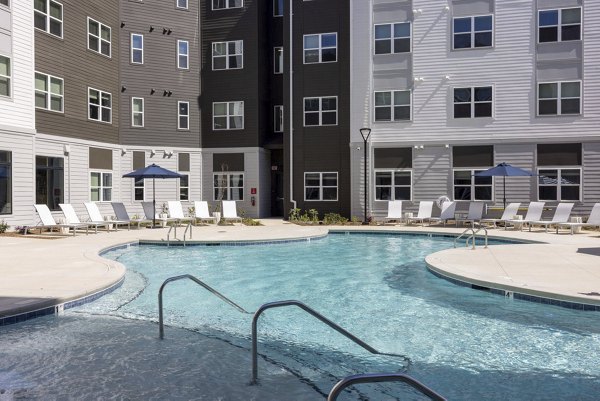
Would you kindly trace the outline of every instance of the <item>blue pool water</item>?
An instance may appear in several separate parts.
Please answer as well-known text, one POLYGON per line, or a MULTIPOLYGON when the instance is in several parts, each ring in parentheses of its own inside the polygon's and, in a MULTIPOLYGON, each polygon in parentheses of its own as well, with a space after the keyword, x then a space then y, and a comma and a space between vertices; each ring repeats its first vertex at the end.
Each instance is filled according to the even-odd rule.
MULTIPOLYGON (((188 361, 190 353, 220 353, 210 341, 225 343, 244 354, 243 363, 224 356, 218 363, 223 372, 214 373, 214 388, 197 390, 222 395, 197 399, 313 400, 322 398, 340 377, 363 372, 390 371, 406 372, 452 400, 597 400, 600 393, 600 365, 596 362, 600 351, 600 314, 512 300, 452 284, 429 273, 424 263, 425 255, 453 246, 451 238, 402 235, 337 235, 318 240, 275 245, 171 247, 142 246, 112 251, 103 256, 120 261, 129 269, 122 288, 93 303, 81 307, 63 317, 66 327, 84 319, 88 331, 98 323, 119 333, 118 324, 106 322, 107 316, 125 318, 128 325, 140 325, 150 346, 139 340, 131 344, 135 335, 124 335, 122 353, 142 354, 147 347, 171 347, 184 366, 192 366, 200 372, 215 370, 208 360, 204 365, 188 361), (190 281, 174 282, 165 289, 166 345, 156 345, 157 302, 158 289, 165 279, 180 274, 192 274, 229 297, 248 311, 254 311, 263 303, 277 300, 296 299, 304 302, 382 352, 404 355, 410 359, 409 365, 404 359, 371 355, 296 308, 269 310, 260 320, 261 385, 258 390, 245 386, 251 375, 248 354, 251 316, 241 314, 190 281), (227 374, 226 369, 231 370, 235 383, 220 389, 219 379, 227 374), (246 396, 240 398, 227 391, 238 391, 246 396), (186 353, 177 352, 178 343, 186 353)), ((344 399, 422 399, 400 385, 362 386, 357 392, 346 394, 344 399)), ((16 370, 29 381, 35 381, 35 373, 16 370)), ((0 390, 2 386, 3 363, 0 359, 0 390)), ((168 387, 169 379, 166 375, 160 385, 168 387)), ((53 324, 53 317, 37 325, 53 324)), ((16 336, 20 328, 13 328, 12 335, 16 336)), ((127 326, 135 334, 137 327, 127 326)))

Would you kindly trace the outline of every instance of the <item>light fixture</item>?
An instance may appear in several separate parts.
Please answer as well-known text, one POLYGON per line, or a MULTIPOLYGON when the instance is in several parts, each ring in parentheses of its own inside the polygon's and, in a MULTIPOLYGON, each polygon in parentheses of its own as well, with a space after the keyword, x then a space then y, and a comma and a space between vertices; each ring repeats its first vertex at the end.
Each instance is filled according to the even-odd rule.
POLYGON ((451 76, 449 75, 445 75, 444 78, 445 81, 449 81, 451 80, 451 76))
POLYGON ((149 32, 153 32, 155 28, 152 26, 150 26, 149 31, 149 32))
POLYGON ((167 33, 167 28, 164 28, 163 26, 163 35, 167 33))
POLYGON ((154 88, 151 88, 150 94, 153 95, 156 91, 154 88))
POLYGON ((413 9, 413 11, 412 9, 413 13, 415 16, 423 14, 422 13, 422 9, 413 9))
POLYGON ((166 89, 163 91, 163 96, 167 96, 168 92, 166 89))
POLYGON ((419 148, 420 149, 424 149, 424 145, 420 145, 419 148))
POLYGON ((121 155, 123 156, 127 154, 127 149, 123 147, 122 149, 121 147, 121 155))
POLYGON ((71 155, 70 154, 70 149, 71 151, 70 145, 66 144, 63 147, 63 152, 65 156, 71 155))
POLYGON ((169 97, 174 93, 172 91, 168 91, 168 95, 169 97))
POLYGON ((172 29, 170 27, 167 32, 167 35, 170 35, 172 33, 172 29))
POLYGON ((414 145, 414 149, 419 149, 419 146, 418 145, 414 145))
POLYGON ((413 80, 415 82, 424 82, 425 80, 425 78, 423 77, 414 77, 413 80))
POLYGON ((367 214, 368 196, 368 185, 367 178, 368 180, 367 171, 368 157, 367 148, 368 140, 370 136, 372 130, 367 127, 360 129, 360 133, 364 141, 364 181, 365 185, 364 196, 364 214, 363 225, 368 225, 369 223, 367 214))
POLYGON ((157 152, 153 149, 151 150, 150 151, 150 156, 153 157, 156 153, 157 152))
POLYGON ((451 146, 449 144, 445 144, 445 148, 449 148, 451 146))
POLYGON ((122 86, 121 88, 121 92, 125 92, 127 89, 127 87, 126 86, 122 86))
POLYGON ((448 5, 447 4, 444 8, 445 11, 449 11, 450 10, 450 6, 448 5))
POLYGON ((122 21, 120 24, 121 29, 122 28, 125 27, 126 23, 125 25, 125 22, 122 21))

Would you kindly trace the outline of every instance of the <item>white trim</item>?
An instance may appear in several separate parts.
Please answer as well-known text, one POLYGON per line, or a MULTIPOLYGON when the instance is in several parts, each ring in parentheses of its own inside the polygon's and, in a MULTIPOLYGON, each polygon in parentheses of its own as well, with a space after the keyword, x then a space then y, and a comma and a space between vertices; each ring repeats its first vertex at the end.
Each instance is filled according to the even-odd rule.
POLYGON ((135 33, 131 33, 130 36, 130 62, 131 64, 142 65, 144 64, 144 36, 143 34, 135 33), (138 48, 134 47, 134 36, 138 36, 141 38, 142 42, 141 48, 138 48), (141 52, 141 62, 138 62, 134 61, 134 51, 136 51, 137 50, 141 52))
POLYGON ((537 165, 536 170, 538 177, 536 185, 536 197, 538 201, 545 201, 550 202, 554 201, 563 202, 581 202, 583 197, 583 170, 582 166, 541 166, 537 165), (579 184, 565 184, 565 186, 571 186, 569 187, 579 186, 579 195, 578 200, 562 199, 561 189, 563 185, 561 181, 562 181, 562 170, 579 170, 579 184), (557 184, 550 184, 540 185, 540 181, 539 177, 541 177, 540 170, 556 170, 558 179, 557 180, 557 184), (557 199, 540 199, 540 186, 545 187, 555 187, 557 191, 557 199))
POLYGON ((490 168, 488 167, 454 167, 450 169, 452 173, 451 176, 452 199, 455 201, 488 201, 492 202, 495 201, 495 183, 493 177, 485 177, 491 179, 491 184, 479 185, 475 185, 475 173, 484 171, 490 168), (469 172, 471 180, 469 185, 455 185, 455 172, 469 172), (455 199, 455 188, 458 187, 470 187, 471 195, 471 199, 455 199), (491 187, 491 199, 476 199, 476 187, 491 187))
POLYGON ((324 33, 307 34, 303 35, 303 64, 315 64, 336 63, 338 60, 338 36, 337 32, 328 32, 324 33), (335 35, 335 47, 330 46, 324 47, 322 45, 322 37, 325 35, 335 35), (306 61, 306 50, 318 50, 319 59, 318 61, 310 62, 306 61), (314 48, 306 48, 305 41, 308 36, 318 36, 318 47, 314 48), (327 61, 322 61, 323 57, 323 50, 328 50, 330 49, 335 49, 335 60, 327 61))
MULTIPOLYGON (((47 91, 42 91, 35 88, 34 89, 35 94, 40 93, 45 94, 47 107, 46 108, 35 106, 36 109, 48 111, 58 113, 64 113, 64 108, 65 104, 64 99, 64 79, 59 77, 51 76, 53 75, 42 73, 44 72, 34 71, 34 82, 37 78, 35 75, 39 74, 45 76, 46 82, 47 91), (62 90, 62 94, 51 93, 51 80, 53 79, 60 80, 62 84, 61 86, 62 90), (51 107, 51 101, 53 96, 56 97, 60 97, 61 101, 61 110, 53 110, 51 107)), ((35 87, 35 81, 34 84, 35 87)))
POLYGON ((557 7, 537 10, 537 19, 536 17, 537 27, 536 33, 537 39, 537 44, 555 43, 566 42, 575 42, 583 40, 583 8, 580 6, 575 6, 573 7, 557 7), (580 20, 579 24, 568 24, 562 25, 562 10, 569 10, 572 9, 580 9, 580 20), (557 25, 547 25, 543 27, 540 26, 540 13, 547 11, 558 11, 558 20, 557 25), (580 38, 576 40, 562 40, 562 26, 574 26, 579 25, 580 27, 580 38), (548 28, 551 27, 557 27, 557 40, 555 41, 540 42, 540 28, 548 28))
POLYGON ((244 101, 231 101, 227 102, 213 102, 212 113, 212 128, 214 131, 237 130, 243 130, 245 125, 245 106, 244 101), (229 114, 229 108, 230 104, 241 104, 242 114, 229 114), (241 116, 242 120, 242 127, 238 127, 232 128, 230 126, 230 117, 239 117, 241 116), (215 106, 218 104, 226 104, 226 115, 221 115, 215 116, 215 106), (226 128, 215 128, 215 117, 226 118, 226 128))
POLYGON ((213 201, 227 200, 244 201, 245 195, 245 187, 246 181, 245 176, 245 172, 231 171, 227 171, 217 172, 213 171, 212 182, 212 195, 213 201), (241 175, 242 179, 242 186, 236 186, 234 187, 230 186, 230 179, 232 175, 241 175), (224 187, 219 186, 215 187, 215 175, 225 175, 227 181, 224 187), (242 195, 241 199, 231 199, 231 189, 238 189, 242 188, 242 195), (224 188, 226 193, 224 199, 216 199, 214 190, 218 188, 224 188))
POLYGON ((89 181, 88 190, 88 198, 90 202, 99 202, 97 203, 106 202, 110 202, 114 201, 113 190, 115 186, 113 170, 93 169, 88 169, 88 177, 89 181), (92 187, 91 182, 91 177, 94 172, 100 174, 100 179, 99 186, 92 187), (104 187, 103 183, 103 179, 105 174, 111 174, 111 186, 104 187), (99 188, 99 200, 92 200, 91 194, 92 188, 99 188), (104 199, 104 189, 109 189, 110 187, 111 193, 111 199, 107 200, 104 199))
POLYGON ((304 195, 303 197, 305 202, 337 202, 339 197, 339 172, 304 172, 304 195), (308 188, 318 188, 319 192, 319 199, 306 199, 306 191, 307 187, 306 182, 306 178, 307 174, 319 174, 319 186, 308 186, 308 188), (323 186, 323 174, 336 174, 336 186, 323 186), (323 188, 336 188, 336 199, 323 199, 323 188))
POLYGON ((232 6, 234 7, 229 6, 229 2, 232 1, 236 1, 234 0, 223 0, 226 1, 226 6, 222 8, 214 8, 215 0, 210 0, 211 2, 211 9, 212 11, 225 10, 231 9, 242 8, 244 7, 244 1, 242 0, 240 0, 240 6, 232 6))
POLYGON ((284 106, 282 105, 275 105, 274 108, 274 120, 273 131, 276 133, 280 133, 284 132, 284 106), (278 124, 278 116, 281 122, 280 127, 281 129, 277 130, 278 124))
POLYGON ((132 97, 131 100, 131 127, 134 128, 143 128, 145 125, 145 102, 144 98, 140 97, 132 97), (141 111, 139 112, 134 111, 134 101, 136 100, 141 100, 141 111), (135 116, 136 114, 140 114, 142 118, 142 122, 141 125, 136 125, 135 122, 135 116))
POLYGON ((175 8, 181 10, 188 10, 189 8, 189 0, 182 0, 185 1, 185 6, 180 6, 179 4, 180 0, 175 0, 175 8))
MULTIPOLYGON (((373 47, 373 56, 384 56, 394 54, 413 53, 413 23, 410 21, 402 21, 404 22, 396 21, 398 22, 383 23, 373 24, 373 39, 372 43, 373 47), (398 24, 409 24, 410 37, 408 37, 410 45, 410 50, 407 52, 395 52, 394 49, 395 30, 394 25, 398 24), (376 27, 386 25, 390 25, 390 32, 391 36, 389 38, 381 39, 376 39, 376 27), (376 45, 377 41, 383 41, 388 39, 390 42, 390 53, 376 53, 376 45)), ((406 39, 406 37, 398 38, 399 39, 406 39)))
POLYGON ((461 16, 453 17, 451 22, 452 26, 451 28, 452 30, 451 38, 452 42, 452 50, 455 51, 467 50, 484 49, 489 49, 495 47, 495 18, 494 14, 481 14, 483 15, 461 16), (492 27, 491 31, 489 30, 475 31, 475 18, 482 17, 488 17, 488 16, 492 18, 492 27), (475 47, 475 33, 485 33, 487 32, 491 32, 492 42, 490 46, 483 46, 475 47), (461 32, 457 33, 454 30, 454 23, 456 19, 465 19, 470 18, 471 25, 470 32, 461 32), (471 46, 467 48, 455 48, 455 44, 454 40, 456 35, 467 35, 465 34, 470 33, 471 39, 471 46))
POLYGON ((13 78, 12 74, 13 68, 13 62, 11 56, 0 53, 0 57, 5 57, 8 61, 8 69, 9 75, 0 75, 2 77, 6 78, 8 81, 8 95, 0 95, 0 99, 12 99, 13 97, 13 78))
POLYGON ((285 66, 284 59, 283 46, 274 46, 273 49, 273 73, 277 75, 279 75, 283 74, 285 66), (280 52, 281 58, 277 57, 277 52, 278 50, 282 51, 280 52), (277 68, 279 64, 280 68, 277 68))
POLYGON ((190 102, 188 101, 178 101, 177 104, 177 129, 180 130, 185 131, 189 131, 190 129, 190 102), (183 104, 187 104, 187 114, 180 114, 180 105, 183 104), (182 128, 181 123, 180 125, 181 117, 186 117, 187 119, 187 128, 182 128))
POLYGON ((452 102, 452 119, 458 121, 462 120, 483 119, 487 118, 491 119, 495 118, 495 102, 496 92, 494 84, 486 84, 488 85, 458 86, 453 86, 451 94, 452 102), (492 92, 492 97, 491 101, 475 101, 475 90, 483 88, 491 88, 492 92), (461 102, 457 103, 455 100, 454 91, 457 89, 471 89, 470 102, 461 102), (491 103, 491 116, 475 116, 475 104, 486 104, 491 103), (456 104, 463 105, 470 104, 470 117, 456 117, 454 107, 456 104))
POLYGON ((88 87, 87 96, 88 120, 108 124, 112 124, 112 107, 113 103, 112 98, 112 94, 92 87, 88 87), (90 102, 90 92, 91 90, 98 92, 98 96, 99 104, 93 106, 97 106, 99 110, 98 119, 92 119, 90 115, 90 106, 92 105, 90 102), (102 94, 106 94, 110 96, 110 107, 106 107, 102 106, 102 94), (102 120, 102 109, 110 109, 110 119, 108 122, 102 120))
POLYGON ((413 177, 413 168, 397 169, 382 168, 380 169, 373 169, 373 181, 372 179, 373 198, 375 202, 386 202, 391 200, 395 200, 412 201, 413 199, 414 186, 413 177), (397 185, 395 182, 395 174, 396 172, 404 173, 408 172, 410 175, 410 185, 397 185), (387 200, 377 199, 377 187, 387 187, 391 188, 391 199, 387 200), (377 185, 377 173, 391 173, 391 185, 377 185), (395 199, 395 188, 410 188, 410 195, 409 199, 395 199))
POLYGON ((90 17, 87 17, 87 48, 92 51, 108 58, 112 58, 112 29, 111 27, 96 20, 90 17), (89 40, 90 36, 96 38, 98 41, 98 50, 90 48, 90 42, 89 40), (98 35, 95 35, 90 32, 90 22, 94 22, 94 23, 98 24, 98 35), (110 40, 108 41, 102 38, 102 27, 109 29, 110 40), (102 43, 108 43, 109 47, 109 55, 102 53, 102 43))
POLYGON ((212 69, 213 71, 234 70, 244 69, 244 40, 233 40, 231 41, 220 41, 211 43, 211 51, 212 69), (240 66, 236 67, 230 67, 229 58, 232 57, 237 57, 241 55, 241 62, 240 66), (215 56, 215 45, 219 45, 224 43, 225 47, 225 54, 215 56), (229 53, 229 44, 233 43, 237 46, 239 42, 241 53, 229 53), (225 58, 225 68, 215 68, 215 58, 225 58))
POLYGON ((273 17, 277 18, 278 17, 283 17, 284 13, 285 4, 285 0, 277 0, 273 0, 273 17), (281 11, 280 9, 281 14, 275 14, 276 7, 276 3, 280 3, 278 2, 280 1, 282 2, 282 6, 281 11))
POLYGON ((388 90, 377 90, 373 92, 373 97, 372 101, 373 107, 373 123, 399 123, 412 122, 413 118, 413 90, 409 89, 399 90, 393 89, 388 90), (394 105, 394 92, 409 92, 409 104, 408 104, 410 114, 408 119, 395 120, 395 107, 406 107, 407 105, 394 105), (376 93, 391 93, 391 103, 389 106, 376 106, 376 93), (391 120, 376 120, 376 112, 377 108, 383 108, 388 107, 391 109, 391 120))
POLYGON ((63 4, 55 0, 44 0, 46 3, 46 11, 45 13, 41 11, 35 9, 35 5, 33 9, 34 11, 34 29, 52 36, 56 38, 63 39, 64 28, 63 23, 64 25, 64 8, 63 4), (35 14, 37 13, 45 16, 46 26, 46 30, 35 27, 35 14), (61 11, 61 19, 50 16, 50 3, 54 3, 60 5, 61 11), (61 32, 60 36, 50 32, 50 24, 51 20, 58 21, 60 22, 61 32))
POLYGON ((190 57, 189 53, 190 53, 189 41, 185 40, 177 40, 177 47, 176 51, 177 55, 177 67, 178 69, 189 70, 190 68, 190 57), (185 43, 186 45, 186 53, 180 53, 180 43, 185 43), (180 57, 182 57, 183 55, 186 59, 186 67, 182 67, 180 63, 180 57))
MULTIPOLYGON (((335 126, 339 125, 338 124, 338 108, 339 104, 337 96, 323 96, 319 97, 303 97, 303 126, 306 127, 335 126), (322 103, 323 99, 326 99, 335 98, 336 102, 336 107, 335 111, 336 115, 336 120, 335 124, 322 124, 322 113, 323 115, 322 103), (319 118, 319 124, 313 125, 306 125, 306 100, 310 99, 319 99, 319 108, 318 112, 319 118)), ((327 110, 324 112, 332 112, 335 110, 327 110)), ((318 113, 313 111, 309 111, 309 113, 318 113)))
MULTIPOLYGON (((559 81, 541 82, 537 82, 536 87, 536 117, 556 117, 583 116, 583 80, 569 80, 567 81, 559 81), (562 114, 562 106, 561 102, 562 98, 562 85, 566 83, 579 83, 579 113, 574 113, 562 114), (556 100, 557 104, 557 114, 540 114, 540 97, 539 91, 540 85, 544 84, 557 84, 557 98, 546 98, 542 100, 556 100)), ((565 100, 576 99, 578 98, 572 97, 567 97, 563 99, 565 100)))

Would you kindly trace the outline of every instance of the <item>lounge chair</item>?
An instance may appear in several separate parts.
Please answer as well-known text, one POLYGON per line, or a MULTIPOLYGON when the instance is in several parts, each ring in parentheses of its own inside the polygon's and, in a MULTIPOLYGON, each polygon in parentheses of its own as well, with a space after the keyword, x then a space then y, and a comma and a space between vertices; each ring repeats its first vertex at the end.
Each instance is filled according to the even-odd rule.
POLYGON ((600 203, 596 203, 592 209, 589 217, 585 223, 573 222, 560 223, 558 226, 561 227, 565 227, 570 228, 571 234, 572 236, 574 233, 574 228, 583 227, 596 227, 600 228, 600 203))
POLYGON ((42 223, 35 226, 26 226, 24 229, 25 236, 29 229, 40 228, 40 235, 43 228, 50 229, 51 233, 54 228, 63 229, 61 228, 73 229, 73 236, 75 236, 77 229, 86 229, 86 236, 89 232, 89 226, 85 224, 63 224, 65 223, 58 224, 54 219, 51 212, 46 204, 36 204, 34 206, 39 217, 42 223))
POLYGON ((119 202, 112 202, 111 205, 115 213, 115 215, 118 221, 133 223, 137 223, 138 229, 141 223, 152 223, 152 220, 144 219, 131 219, 123 203, 119 202))
POLYGON ((212 220, 216 223, 217 218, 215 216, 211 216, 209 212, 208 203, 205 201, 195 201, 194 203, 194 207, 195 213, 194 217, 196 221, 200 220, 201 222, 205 220, 212 220))
POLYGON ((456 203, 455 201, 448 201, 442 203, 441 213, 440 217, 431 217, 429 220, 429 225, 433 222, 441 222, 445 226, 448 220, 452 220, 455 219, 455 215, 456 203))
POLYGON ((242 221, 242 218, 238 216, 237 212, 236 203, 235 201, 222 201, 222 213, 223 211, 222 217, 223 219, 237 221, 242 221))
POLYGON ((475 223, 480 223, 483 215, 484 202, 469 202, 469 209, 466 218, 456 220, 457 226, 460 222, 462 224, 466 223, 470 223, 473 228, 475 227, 475 223))
POLYGON ((64 213, 67 224, 76 225, 86 225, 95 229, 95 233, 99 232, 98 231, 98 227, 106 227, 108 232, 110 227, 109 223, 103 221, 99 222, 81 222, 76 213, 72 205, 70 204, 59 204, 59 206, 64 213))
POLYGON ((182 205, 180 201, 168 201, 169 219, 174 219, 179 226, 183 222, 193 222, 195 218, 191 217, 185 217, 182 205))
POLYGON ((525 224, 530 224, 537 221, 540 221, 541 219, 545 202, 530 202, 527 211, 525 218, 522 220, 512 218, 504 221, 505 225, 505 230, 510 225, 516 226, 520 224, 521 232, 525 224))
POLYGON ((548 227, 551 225, 556 225, 556 233, 558 233, 559 227, 560 224, 568 222, 574 203, 560 203, 557 207, 554 215, 552 220, 548 221, 542 221, 542 220, 530 222, 529 225, 529 231, 531 231, 532 226, 545 226, 545 232, 548 232, 548 227))
POLYGON ((95 222, 99 223, 104 222, 114 225, 116 231, 119 225, 127 225, 129 231, 131 227, 131 220, 126 221, 116 220, 105 220, 102 215, 99 209, 97 204, 94 202, 85 202, 84 205, 86 209, 89 216, 91 222, 95 222))
POLYGON ((399 222, 403 219, 402 212, 402 201, 400 200, 396 200, 394 201, 388 201, 388 215, 384 218, 384 222, 389 220, 392 221, 394 220, 399 222))
POLYGON ((514 218, 514 216, 518 214, 519 206, 520 208, 520 203, 510 203, 506 207, 500 219, 486 218, 481 220, 481 223, 492 223, 495 229, 497 227, 497 223, 506 221, 514 218))
POLYGON ((407 223, 414 221, 415 223, 420 221, 424 225, 425 220, 429 220, 432 215, 433 205, 434 201, 421 201, 419 204, 419 208, 418 213, 416 217, 407 217, 407 223))
POLYGON ((172 218, 166 217, 168 218, 161 218, 158 212, 157 213, 154 207, 153 202, 148 201, 146 202, 142 202, 141 201, 145 216, 147 220, 152 221, 177 222, 178 220, 179 219, 172 218))

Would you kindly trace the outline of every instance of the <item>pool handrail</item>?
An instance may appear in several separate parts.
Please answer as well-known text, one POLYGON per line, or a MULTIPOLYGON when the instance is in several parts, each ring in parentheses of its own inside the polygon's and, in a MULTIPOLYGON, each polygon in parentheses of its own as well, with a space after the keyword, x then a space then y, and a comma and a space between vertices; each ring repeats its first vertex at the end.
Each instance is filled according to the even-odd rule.
POLYGON ((272 302, 261 305, 254 315, 252 322, 252 379, 250 384, 257 384, 258 380, 258 360, 257 356, 258 340, 258 320, 262 313, 269 309, 281 307, 296 306, 308 313, 355 343, 372 354, 384 355, 403 358, 410 365, 410 359, 406 356, 397 354, 380 352, 346 330, 307 305, 297 300, 285 300, 272 302))
POLYGON ((190 239, 192 239, 193 231, 193 226, 191 222, 189 222, 184 232, 183 238, 183 242, 184 248, 186 245, 186 236, 188 232, 188 228, 189 229, 190 237, 190 239))
POLYGON ((163 305, 163 291, 166 285, 172 282, 185 279, 189 279, 202 287, 228 304, 244 314, 253 314, 244 309, 236 303, 228 298, 199 279, 194 276, 189 274, 184 275, 176 276, 166 279, 161 286, 159 290, 158 296, 159 314, 159 337, 161 340, 164 339, 164 328, 163 305))
POLYGON ((465 246, 468 247, 469 245, 469 241, 471 240, 473 241, 472 246, 472 250, 476 250, 476 236, 480 231, 484 230, 484 236, 485 244, 484 248, 488 248, 488 231, 486 227, 481 226, 476 229, 474 228, 468 228, 464 230, 461 234, 454 239, 454 248, 456 248, 458 240, 462 238, 466 234, 470 232, 472 234, 466 239, 465 246))
POLYGON ((368 383, 395 382, 402 382, 407 384, 415 389, 422 394, 427 396, 434 401, 447 401, 444 397, 420 382, 408 375, 400 373, 377 373, 373 374, 361 374, 349 376, 342 379, 333 387, 328 396, 327 401, 336 401, 338 397, 344 389, 352 385, 368 383))

